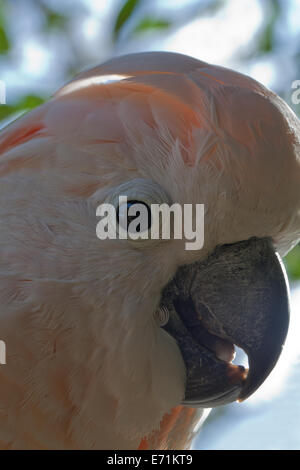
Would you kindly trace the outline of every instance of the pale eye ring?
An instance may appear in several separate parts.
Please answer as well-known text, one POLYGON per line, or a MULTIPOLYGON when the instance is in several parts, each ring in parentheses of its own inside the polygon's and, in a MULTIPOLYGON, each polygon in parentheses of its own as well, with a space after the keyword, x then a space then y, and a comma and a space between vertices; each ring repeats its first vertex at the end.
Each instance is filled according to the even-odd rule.
POLYGON ((131 223, 138 219, 135 229, 137 233, 150 229, 152 221, 151 210, 148 204, 143 201, 135 200, 128 200, 127 202, 122 204, 117 207, 116 214, 117 224, 121 226, 124 230, 129 231, 131 223))

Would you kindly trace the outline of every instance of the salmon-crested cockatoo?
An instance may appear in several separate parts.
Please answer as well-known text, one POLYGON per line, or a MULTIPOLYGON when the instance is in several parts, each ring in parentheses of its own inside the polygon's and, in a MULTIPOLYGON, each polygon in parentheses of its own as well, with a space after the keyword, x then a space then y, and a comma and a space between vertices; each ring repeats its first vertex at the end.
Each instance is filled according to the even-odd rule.
POLYGON ((278 96, 254 80, 237 72, 175 53, 149 52, 118 57, 81 74, 58 91, 50 101, 18 119, 2 131, 0 142, 1 239, 0 248, 0 338, 6 346, 6 364, 0 365, 0 446, 4 449, 188 449, 204 409, 247 398, 260 386, 276 363, 287 333, 289 304, 286 278, 280 257, 292 248, 300 238, 300 124, 294 113, 278 96), (153 204, 204 204, 204 243, 201 249, 186 249, 187 237, 148 239, 99 238, 95 230, 100 219, 96 213, 99 205, 110 203, 120 216, 119 195, 149 208, 153 204), (232 363, 235 344, 248 354, 249 371, 232 363))

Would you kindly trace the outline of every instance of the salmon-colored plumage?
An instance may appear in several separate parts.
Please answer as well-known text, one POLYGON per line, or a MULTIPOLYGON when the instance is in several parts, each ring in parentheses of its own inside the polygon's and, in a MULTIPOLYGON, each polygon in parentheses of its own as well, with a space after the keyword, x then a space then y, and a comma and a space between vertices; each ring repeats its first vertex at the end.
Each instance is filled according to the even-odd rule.
POLYGON ((150 449, 165 450, 188 449, 196 432, 199 428, 199 424, 203 411, 200 409, 179 406, 172 409, 170 413, 165 414, 161 421, 159 430, 154 432, 148 437, 143 438, 139 446, 139 450, 148 450, 150 449))
POLYGON ((273 93, 249 77, 181 55, 168 53, 146 53, 119 57, 80 75, 56 93, 49 102, 22 117, 2 131, 0 138, 0 212, 2 223, 0 234, 0 339, 5 341, 7 350, 6 365, 0 365, 0 447, 4 449, 98 449, 165 449, 188 448, 202 411, 181 406, 185 384, 185 366, 177 344, 154 320, 162 290, 180 265, 203 259, 218 245, 258 237, 270 236, 281 254, 287 252, 299 239, 300 161, 299 122, 288 106, 273 93), (135 200, 146 188, 151 193, 154 182, 161 197, 165 194, 178 203, 204 203, 206 208, 205 245, 201 252, 185 251, 184 240, 172 240, 147 246, 128 244, 122 240, 99 240, 96 236, 96 208, 101 203, 113 200, 124 187, 135 200))

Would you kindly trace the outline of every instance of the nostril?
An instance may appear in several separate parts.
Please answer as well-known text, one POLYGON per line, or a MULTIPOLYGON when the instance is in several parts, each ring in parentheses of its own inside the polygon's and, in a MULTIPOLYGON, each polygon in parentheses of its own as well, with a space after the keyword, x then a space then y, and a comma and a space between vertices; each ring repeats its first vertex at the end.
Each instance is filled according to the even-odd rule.
POLYGON ((169 312, 167 308, 163 306, 162 306, 158 308, 154 314, 154 317, 156 321, 160 327, 164 326, 168 323, 169 317, 169 312))

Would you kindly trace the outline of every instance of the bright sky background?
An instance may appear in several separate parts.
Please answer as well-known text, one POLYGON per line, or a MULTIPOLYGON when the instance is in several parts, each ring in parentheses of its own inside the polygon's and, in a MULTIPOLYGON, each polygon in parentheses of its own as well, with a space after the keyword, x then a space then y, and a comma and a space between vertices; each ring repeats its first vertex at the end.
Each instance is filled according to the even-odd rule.
MULTIPOLYGON (((201 16, 176 29, 130 38, 119 42, 113 49, 109 39, 116 13, 120 5, 120 0, 49 0, 49 5, 53 5, 64 14, 68 14, 73 4, 86 6, 83 12, 72 20, 69 33, 76 38, 76 48, 87 56, 88 64, 98 63, 114 55, 145 50, 167 50, 185 53, 206 61, 232 67, 250 75, 270 87, 284 86, 290 88, 291 78, 297 72, 290 58, 292 53, 291 46, 294 42, 289 41, 287 50, 283 41, 278 51, 260 59, 256 57, 245 61, 240 61, 240 55, 246 52, 262 26, 265 13, 260 0, 227 0, 224 7, 212 15, 201 16)), ((72 52, 57 32, 46 41, 44 36, 39 32, 42 22, 41 14, 28 8, 28 2, 10 2, 10 15, 14 20, 11 25, 11 32, 19 37, 15 53, 15 61, 13 69, 3 66, 1 72, 1 78, 6 81, 13 95, 19 90, 35 88, 36 90, 51 93, 64 80, 62 64, 67 63, 72 52)), ((286 0, 285 24, 281 26, 287 37, 295 37, 295 44, 300 32, 300 0, 286 0)), ((141 11, 140 15, 152 13, 162 17, 172 8, 174 14, 184 5, 194 6, 196 0, 152 0, 141 11)), ((280 30, 277 35, 280 39, 280 30)))

